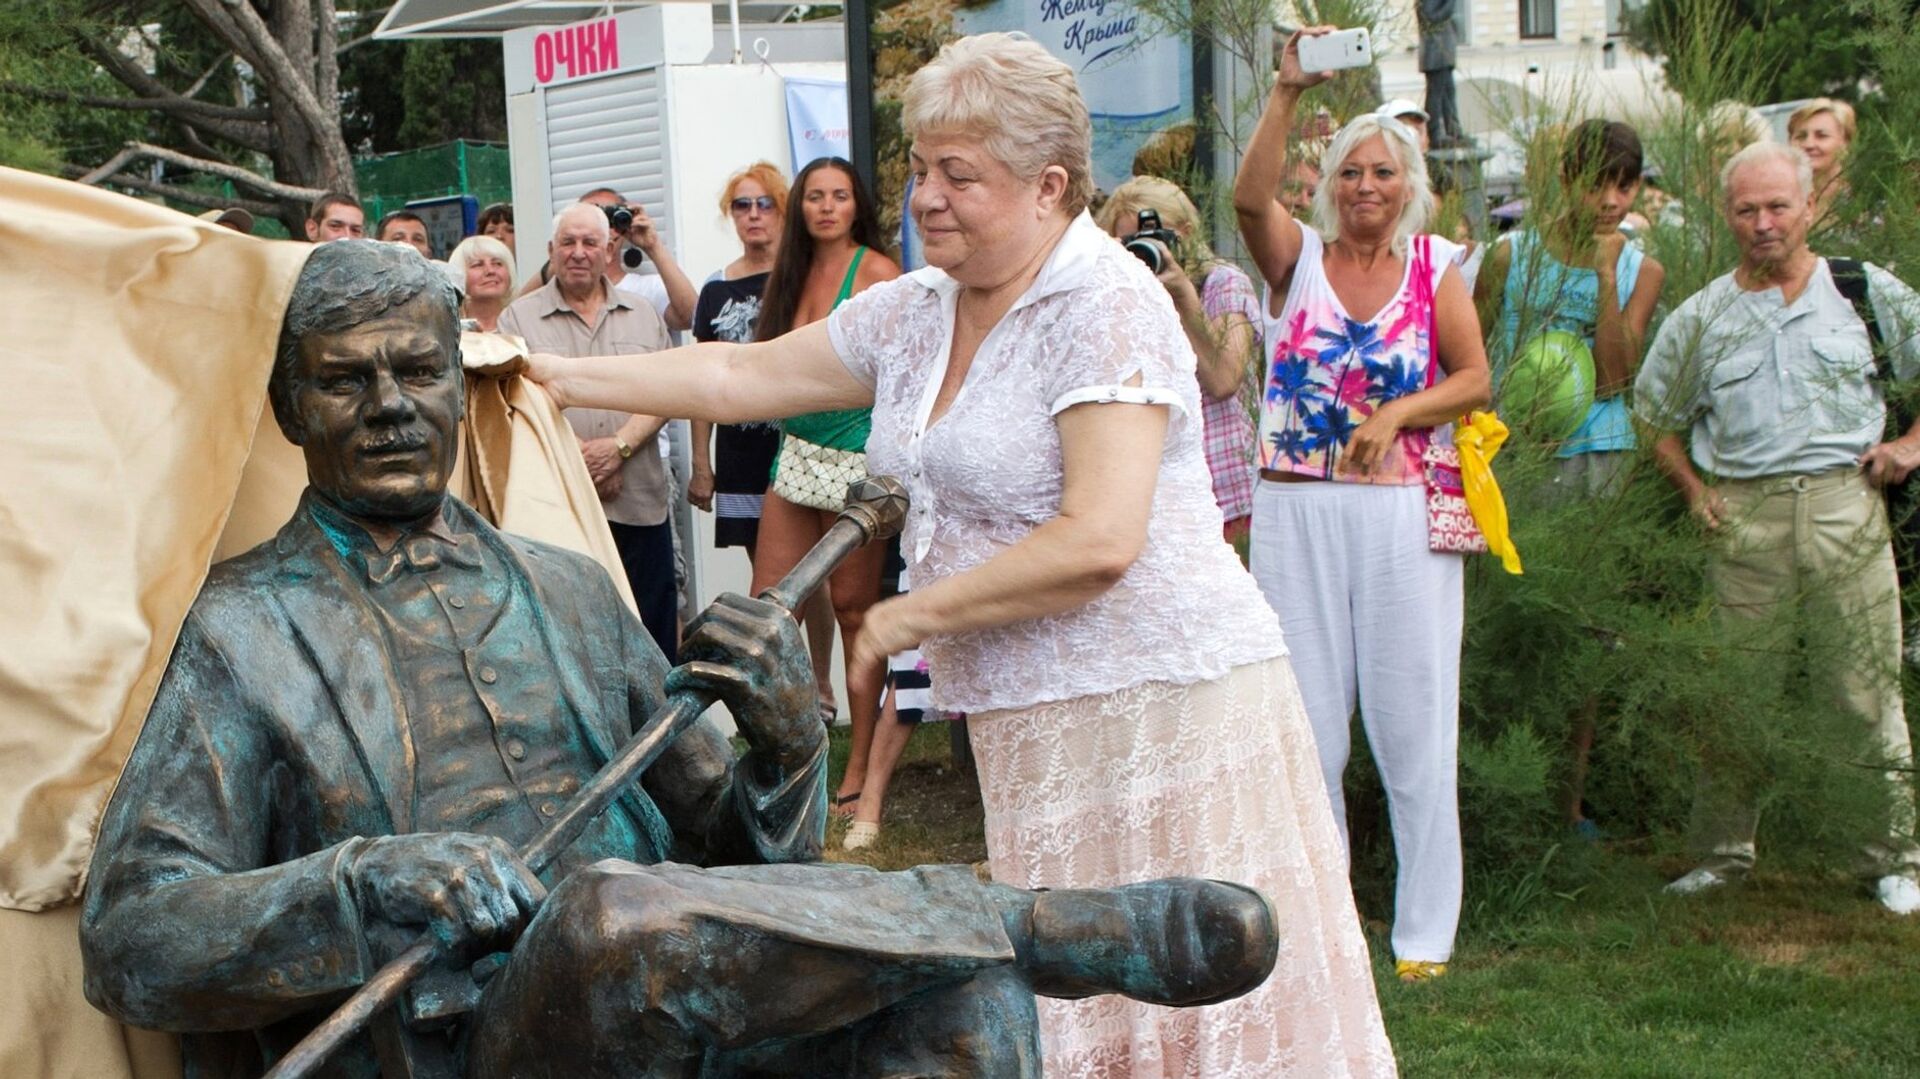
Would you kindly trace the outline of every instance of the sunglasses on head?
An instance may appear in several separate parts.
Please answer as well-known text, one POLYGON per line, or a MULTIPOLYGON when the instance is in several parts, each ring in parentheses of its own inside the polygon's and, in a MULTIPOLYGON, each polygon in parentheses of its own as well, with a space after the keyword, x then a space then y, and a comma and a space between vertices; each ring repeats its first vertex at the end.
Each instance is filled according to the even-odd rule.
POLYGON ((735 197, 730 202, 730 208, 733 213, 744 214, 755 208, 765 213, 770 213, 776 208, 776 203, 773 197, 766 195, 755 197, 735 197))

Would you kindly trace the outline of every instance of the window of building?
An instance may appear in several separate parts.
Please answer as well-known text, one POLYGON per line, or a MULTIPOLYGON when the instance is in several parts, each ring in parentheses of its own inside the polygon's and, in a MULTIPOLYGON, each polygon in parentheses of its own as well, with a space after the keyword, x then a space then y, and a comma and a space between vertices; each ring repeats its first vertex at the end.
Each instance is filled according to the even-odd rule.
POLYGON ((1606 0, 1606 32, 1609 37, 1624 36, 1628 30, 1628 21, 1631 15, 1640 9, 1645 0, 1606 0))
POLYGON ((1522 39, 1553 38, 1557 36, 1557 0, 1520 0, 1519 8, 1520 22, 1519 32, 1522 39))

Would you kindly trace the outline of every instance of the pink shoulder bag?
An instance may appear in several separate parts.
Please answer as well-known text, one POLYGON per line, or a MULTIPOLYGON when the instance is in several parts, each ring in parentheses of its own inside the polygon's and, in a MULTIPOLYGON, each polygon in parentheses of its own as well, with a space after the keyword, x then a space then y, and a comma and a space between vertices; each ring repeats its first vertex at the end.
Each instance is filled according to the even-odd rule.
MULTIPOLYGON (((1422 461, 1427 504, 1429 550, 1444 553, 1485 553, 1489 551, 1488 542, 1467 503, 1458 450, 1450 440, 1443 443, 1436 427, 1423 454, 1422 461)), ((1430 242, 1422 234, 1413 241, 1426 268, 1423 287, 1428 291, 1428 360, 1427 387, 1434 385, 1438 369, 1435 315, 1436 297, 1430 242)))

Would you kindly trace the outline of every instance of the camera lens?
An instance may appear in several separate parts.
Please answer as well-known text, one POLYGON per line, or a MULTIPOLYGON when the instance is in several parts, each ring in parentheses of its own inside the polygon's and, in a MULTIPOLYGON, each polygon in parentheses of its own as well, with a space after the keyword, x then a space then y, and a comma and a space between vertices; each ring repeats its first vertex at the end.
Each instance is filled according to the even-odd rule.
POLYGON ((1143 262, 1157 276, 1164 267, 1161 251, 1154 243, 1144 239, 1130 239, 1124 243, 1125 248, 1143 262))
POLYGON ((624 232, 631 226, 633 218, 632 212, 624 206, 605 206, 603 209, 611 229, 618 232, 624 232))

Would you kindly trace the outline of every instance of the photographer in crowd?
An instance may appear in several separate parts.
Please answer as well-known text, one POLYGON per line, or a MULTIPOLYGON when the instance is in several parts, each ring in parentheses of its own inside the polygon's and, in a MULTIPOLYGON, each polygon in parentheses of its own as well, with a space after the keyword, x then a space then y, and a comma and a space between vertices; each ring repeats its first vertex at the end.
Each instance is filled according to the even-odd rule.
POLYGON ((1219 258, 1205 241, 1197 209, 1180 186, 1158 177, 1135 177, 1116 189, 1101 210, 1097 224, 1121 240, 1145 262, 1169 293, 1197 359, 1197 378, 1203 397, 1204 447, 1215 499, 1223 514, 1225 539, 1238 544, 1247 536, 1255 478, 1253 429, 1248 406, 1258 391, 1252 379, 1261 350, 1259 300, 1251 279, 1242 270, 1219 258))
POLYGON ((606 275, 614 288, 645 301, 658 313, 670 331, 682 332, 691 328, 699 296, 642 205, 629 203, 622 194, 611 188, 598 188, 583 195, 579 202, 600 206, 608 218, 610 237, 606 275), (637 273, 644 260, 652 260, 658 274, 637 273))

